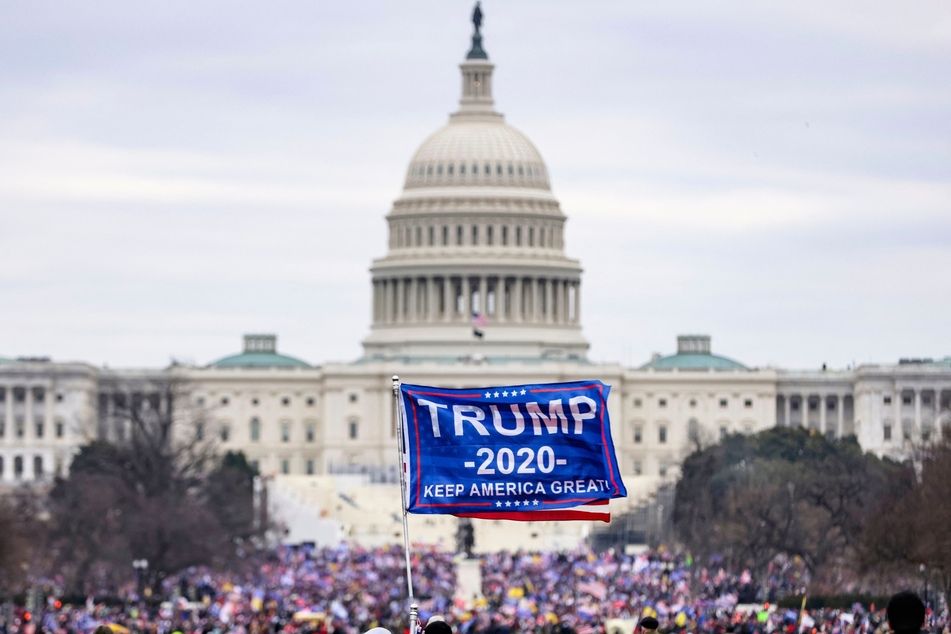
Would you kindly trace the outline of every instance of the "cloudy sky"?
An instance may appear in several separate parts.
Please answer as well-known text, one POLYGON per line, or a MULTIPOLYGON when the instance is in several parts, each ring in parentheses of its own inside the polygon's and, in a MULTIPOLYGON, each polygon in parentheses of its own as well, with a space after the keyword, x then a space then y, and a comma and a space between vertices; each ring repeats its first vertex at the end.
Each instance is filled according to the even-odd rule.
MULTIPOLYGON (((160 366, 174 358, 201 363, 238 351, 243 332, 277 332, 280 350, 316 363, 357 358, 369 328, 370 260, 386 253, 385 215, 400 192, 407 162, 424 138, 444 123, 458 101, 458 68, 469 43, 471 2, 458 0, 327 2, 168 1, 155 3, 8 0, 0 9, 0 356, 42 355, 114 366, 160 366)), ((752 365, 806 368, 951 355, 951 11, 946 0, 761 2, 484 0, 485 46, 494 64, 496 106, 539 147, 568 220, 567 251, 585 266, 582 316, 593 360, 641 364, 655 351, 670 353, 678 333, 710 333, 715 350, 752 365)))

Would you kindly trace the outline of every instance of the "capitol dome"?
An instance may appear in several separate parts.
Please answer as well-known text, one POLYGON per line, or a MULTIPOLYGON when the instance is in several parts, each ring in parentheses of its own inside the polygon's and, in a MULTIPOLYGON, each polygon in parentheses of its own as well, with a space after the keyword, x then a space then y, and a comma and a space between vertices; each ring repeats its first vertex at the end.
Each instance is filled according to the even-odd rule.
POLYGON ((564 253, 565 216, 551 190, 547 169, 537 148, 495 110, 492 89, 493 65, 482 47, 481 12, 476 9, 471 49, 461 65, 462 91, 458 111, 450 115, 450 121, 424 140, 410 161, 403 190, 387 217, 389 236, 387 256, 374 260, 371 270, 373 290, 371 334, 363 342, 366 358, 456 362, 460 357, 488 362, 583 361, 589 345, 581 333, 580 313, 581 265, 564 253))
POLYGON ((550 189, 547 173, 541 154, 525 135, 498 118, 455 117, 451 122, 426 139, 411 160, 405 184, 406 189, 419 187, 465 185, 510 186, 550 189))

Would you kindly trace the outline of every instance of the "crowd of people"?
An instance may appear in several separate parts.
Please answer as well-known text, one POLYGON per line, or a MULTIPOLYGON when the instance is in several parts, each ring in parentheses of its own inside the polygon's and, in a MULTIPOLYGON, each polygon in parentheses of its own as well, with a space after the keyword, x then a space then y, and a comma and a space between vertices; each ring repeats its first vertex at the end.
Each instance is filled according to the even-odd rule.
MULTIPOLYGON (((478 556, 482 591, 460 597, 455 573, 459 560, 451 554, 420 546, 411 550, 410 567, 420 622, 445 621, 456 634, 572 634, 632 634, 656 619, 661 632, 683 634, 877 634, 886 631, 883 608, 856 604, 848 609, 803 611, 776 607, 775 597, 798 593, 808 584, 803 565, 778 558, 763 578, 757 579, 748 571, 729 571, 713 563, 693 562, 689 556, 658 552, 627 555, 609 551, 598 554, 584 548, 568 552, 500 552, 478 556)), ((142 632, 153 634, 358 634, 378 627, 404 633, 409 621, 405 556, 401 547, 364 548, 344 545, 334 548, 281 547, 240 573, 193 569, 164 578, 145 593, 131 583, 121 590, 122 601, 100 601, 93 597, 80 604, 63 604, 54 596, 47 597, 43 608, 30 615, 23 609, 7 610, 0 624, 2 634, 89 634, 105 624, 115 633, 142 632)), ((935 614, 929 609, 925 625, 929 631, 950 634, 947 613, 935 614)))

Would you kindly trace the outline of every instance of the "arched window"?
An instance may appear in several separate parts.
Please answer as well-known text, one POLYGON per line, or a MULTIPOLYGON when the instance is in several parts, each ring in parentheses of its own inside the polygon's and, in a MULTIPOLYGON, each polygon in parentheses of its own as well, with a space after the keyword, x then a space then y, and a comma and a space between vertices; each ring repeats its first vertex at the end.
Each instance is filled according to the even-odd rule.
POLYGON ((507 226, 503 226, 501 229, 501 242, 502 246, 506 246, 508 241, 508 235, 507 226))
POLYGON ((457 226, 457 232, 456 241, 457 245, 462 245, 463 243, 463 228, 461 225, 457 226))
POLYGON ((466 166, 463 162, 463 164, 460 164, 460 175, 463 175, 463 177, 466 173, 466 166))
MULTIPOLYGON (((449 164, 447 169, 447 173, 449 176, 453 175, 454 169, 454 168, 453 164, 449 164)), ((460 172, 464 174, 464 165, 460 167, 460 172)))
POLYGON ((490 164, 486 163, 484 166, 484 172, 486 176, 490 175, 491 173, 491 168, 490 164))
POLYGON ((522 230, 521 226, 517 226, 516 229, 515 238, 515 242, 516 246, 521 246, 522 240, 522 230))
POLYGON ((472 225, 472 238, 471 245, 477 245, 479 241, 479 234, 478 225, 472 225))
POLYGON ((486 244, 492 247, 493 243, 493 228, 491 225, 486 228, 486 244))
POLYGON ((439 175, 441 176, 443 172, 443 168, 442 164, 439 164, 437 167, 437 175, 439 175))
POLYGON ((434 246, 435 240, 435 228, 431 225, 428 229, 428 245, 430 246, 434 246))
POLYGON ((443 246, 447 246, 449 241, 449 230, 448 226, 443 226, 442 231, 442 244, 443 246))
POLYGON ((22 478, 23 474, 23 456, 14 456, 14 478, 18 479, 22 478))
POLYGON ((252 442, 256 442, 260 441, 261 426, 260 421, 257 417, 253 417, 250 422, 250 439, 252 442))
POLYGON ((44 472, 43 467, 43 460, 41 455, 35 455, 33 461, 33 465, 34 477, 38 478, 42 477, 44 472))

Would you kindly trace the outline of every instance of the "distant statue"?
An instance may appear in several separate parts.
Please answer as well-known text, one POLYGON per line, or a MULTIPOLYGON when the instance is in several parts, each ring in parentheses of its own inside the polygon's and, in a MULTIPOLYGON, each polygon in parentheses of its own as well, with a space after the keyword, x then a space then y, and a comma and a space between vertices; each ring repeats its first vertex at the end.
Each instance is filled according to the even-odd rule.
POLYGON ((483 15, 480 6, 480 2, 477 1, 472 15, 472 21, 475 27, 476 33, 479 33, 481 28, 482 20, 483 15))

